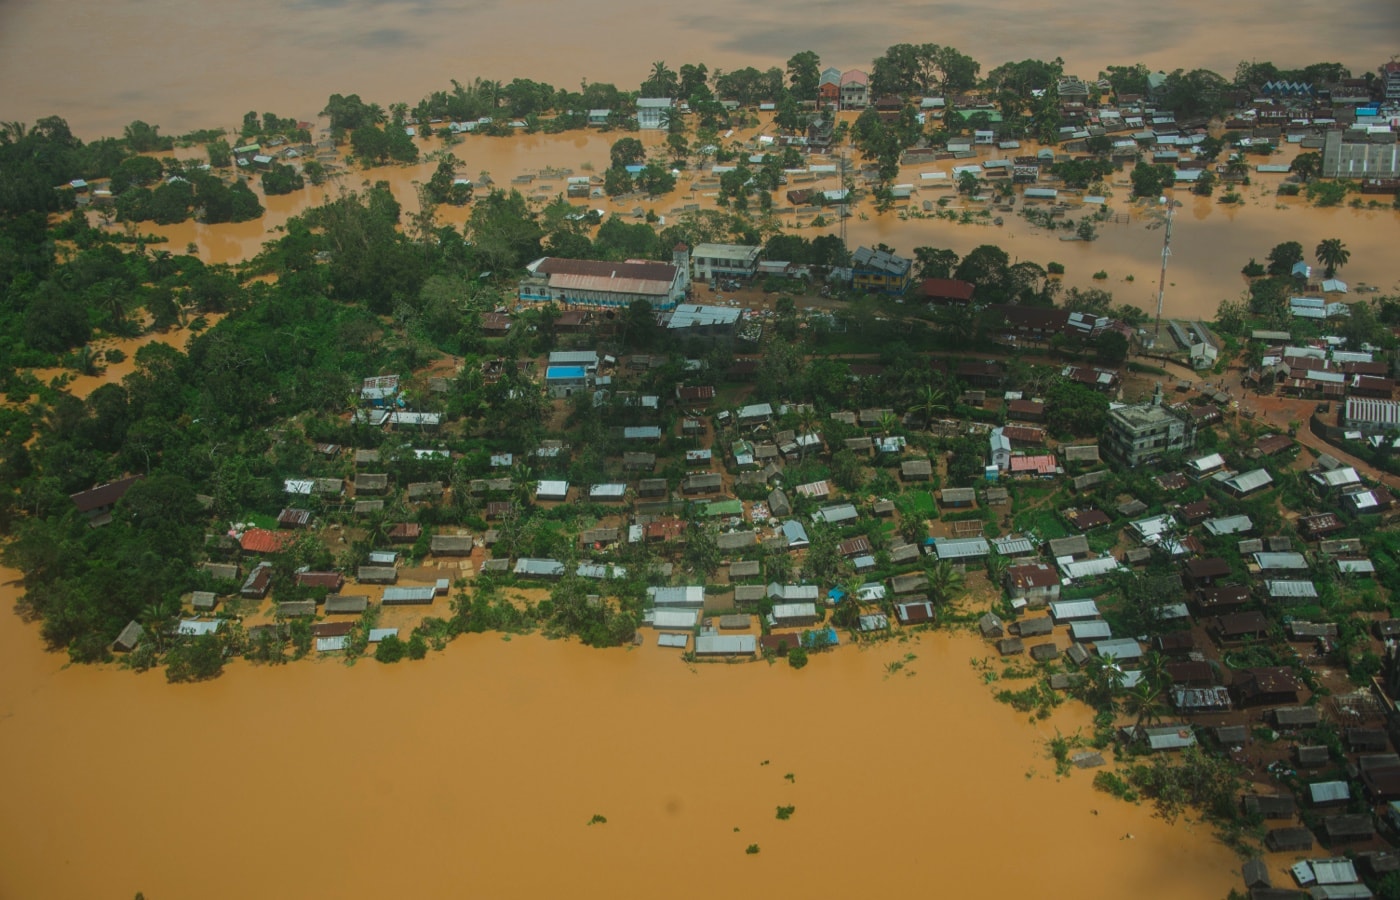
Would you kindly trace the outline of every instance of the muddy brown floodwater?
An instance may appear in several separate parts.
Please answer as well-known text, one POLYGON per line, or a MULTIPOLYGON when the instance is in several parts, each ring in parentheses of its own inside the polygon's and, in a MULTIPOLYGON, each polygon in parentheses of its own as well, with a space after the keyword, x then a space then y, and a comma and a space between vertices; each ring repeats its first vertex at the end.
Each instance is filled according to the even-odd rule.
POLYGON ((0 683, 0 770, 7 773, 6 815, 0 818, 0 895, 7 898, 176 897, 450 897, 639 896, 712 897, 721 886, 774 897, 932 896, 1222 897, 1238 880, 1237 860, 1201 826, 1163 823, 1149 812, 1094 791, 1086 771, 1059 780, 1041 742, 1089 724, 1084 711, 1067 707, 1038 725, 993 700, 969 661, 988 652, 979 639, 936 634, 820 656, 803 671, 765 664, 688 666, 656 646, 602 651, 536 637, 471 636, 413 664, 302 662, 272 669, 235 662, 213 683, 171 687, 158 672, 136 675, 103 666, 63 666, 63 657, 43 652, 37 630, 11 614, 16 573, 4 570, 0 643, 7 675, 0 683), (774 818, 784 804, 797 807, 790 821, 774 818), (916 656, 894 675, 886 665, 916 656))
MULTIPOLYGON (((1352 258, 1339 275, 1355 288, 1365 283, 1389 293, 1400 292, 1400 271, 1393 263, 1394 235, 1400 232, 1400 213, 1392 209, 1319 208, 1275 194, 1284 176, 1254 173, 1251 185, 1239 187, 1245 202, 1231 206, 1181 190, 1172 192, 1177 202, 1163 312, 1167 317, 1213 317, 1221 300, 1241 297, 1247 284, 1239 271, 1250 258, 1262 260, 1278 242, 1299 240, 1310 260, 1314 248, 1323 238, 1341 238, 1352 258)), ((1064 286, 1111 290, 1115 299, 1155 313, 1164 237, 1159 210, 1132 203, 1127 171, 1111 177, 1107 204, 1122 220, 1098 225, 1098 238, 1091 242, 1061 240, 1067 232, 1034 227, 1015 212, 994 212, 1005 224, 959 224, 930 216, 902 218, 896 210, 878 214, 868 199, 854 209, 847 221, 847 245, 886 243, 905 255, 922 245, 950 248, 964 255, 980 244, 1000 245, 1015 261, 1060 262, 1066 267, 1064 286)), ((332 182, 288 195, 263 198, 267 211, 262 220, 232 225, 202 225, 190 222, 168 227, 143 222, 140 230, 169 237, 167 248, 178 253, 192 241, 208 263, 249 259, 290 217, 345 190, 355 190, 372 181, 387 181, 407 214, 419 209, 416 186, 429 180, 437 163, 425 161, 414 165, 342 169, 332 182)), ((616 134, 587 133, 496 138, 469 136, 448 149, 462 162, 458 174, 475 179, 487 171, 497 187, 518 189, 527 196, 555 198, 565 191, 564 177, 537 177, 530 184, 512 184, 513 178, 553 169, 580 175, 605 170, 616 134)), ((715 209, 715 189, 696 184, 710 173, 682 172, 675 193, 660 198, 597 199, 573 202, 626 216, 639 207, 669 219, 684 206, 715 209)), ((947 199, 951 210, 965 205, 952 191, 930 188, 922 173, 951 170, 951 162, 902 167, 898 181, 916 187, 910 208, 922 216, 923 203, 947 199)), ((462 226, 470 209, 441 206, 436 210, 439 223, 462 226)), ((733 140, 749 139, 774 129, 768 121, 735 134, 733 140)), ((1298 150, 1287 145, 1268 162, 1287 164, 1298 150)), ((661 134, 644 132, 639 137, 653 151, 663 143, 661 134)), ((441 140, 419 141, 423 156, 445 148, 441 140)), ((836 231, 836 225, 814 229, 809 223, 798 232, 808 237, 836 231)), ((801 187, 836 188, 838 180, 833 176, 801 187)), ((1093 211, 1082 207, 1068 212, 1076 221, 1093 211)), ((791 214, 780 217, 789 231, 798 226, 791 214)), ((1354 301, 1368 296, 1354 291, 1341 299, 1354 301)))
POLYGON ((837 69, 866 68, 892 44, 933 42, 956 47, 981 62, 984 73, 1010 59, 1063 57, 1070 72, 1092 78, 1105 67, 1143 62, 1155 68, 1210 68, 1230 78, 1241 59, 1271 60, 1285 68, 1336 59, 1359 75, 1384 63, 1399 48, 1400 6, 1390 0, 1344 0, 1289 9, 1277 16, 1269 4, 1168 0, 1148 5, 1122 0, 1059 7, 1026 0, 990 0, 977 4, 826 4, 816 13, 806 0, 717 0, 703 5, 651 0, 610 0, 605 4, 539 0, 465 4, 436 0, 249 0, 191 8, 169 0, 8 0, 0 5, 0 122, 60 114, 85 138, 117 133, 134 118, 161 125, 167 134, 237 122, 248 109, 310 119, 332 93, 355 93, 384 106, 450 88, 450 80, 533 78, 573 89, 583 80, 612 82, 629 91, 646 79, 653 61, 707 64, 711 70, 782 66, 793 53, 810 48, 837 69))

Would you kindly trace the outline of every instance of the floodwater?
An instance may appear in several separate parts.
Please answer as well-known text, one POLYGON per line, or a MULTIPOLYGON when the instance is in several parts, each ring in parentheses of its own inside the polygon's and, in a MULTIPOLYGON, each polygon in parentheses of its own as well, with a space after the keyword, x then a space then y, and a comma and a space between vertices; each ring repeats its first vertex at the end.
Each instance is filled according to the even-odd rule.
POLYGON ((11 615, 15 572, 1 572, 0 648, 8 673, 0 685, 0 770, 11 773, 0 831, 0 897, 247 897, 446 897, 637 896, 664 889, 672 897, 710 897, 720 884, 774 896, 950 896, 1219 897, 1238 884, 1238 861, 1200 825, 1174 824, 1093 790, 1086 771, 1057 779, 1042 741, 1088 724, 1084 711, 1067 708, 1039 725, 993 700, 969 660, 988 653, 980 639, 942 634, 819 656, 803 671, 763 663, 686 665, 656 646, 600 651, 537 637, 471 636, 416 664, 302 662, 272 669, 235 662, 212 683, 171 687, 158 672, 137 675, 105 667, 69 667, 42 649, 36 628, 11 615), (794 805, 791 820, 777 821, 775 809, 794 805), (885 666, 915 655, 894 675, 885 666))
MULTIPOLYGON (((1165 317, 1213 317, 1221 300, 1241 298, 1247 285, 1240 271, 1250 258, 1263 261, 1273 245, 1298 240, 1311 260, 1312 250, 1324 238, 1339 237, 1351 252, 1351 260, 1338 274, 1354 291, 1342 298, 1354 301, 1367 296, 1354 290, 1366 283, 1388 293, 1400 292, 1400 272, 1392 263, 1394 237, 1400 224, 1400 212, 1387 209, 1313 208, 1300 198, 1279 198, 1275 192, 1284 175, 1253 173, 1251 185, 1238 188, 1246 202, 1231 206, 1217 202, 1224 186, 1210 199, 1177 190, 1163 308, 1165 317)), ((884 243, 907 255, 920 245, 950 248, 964 255, 982 243, 1000 245, 1015 261, 1060 262, 1065 266, 1064 287, 1109 289, 1116 300, 1155 314, 1164 240, 1161 210, 1131 203, 1128 171, 1110 176, 1108 206, 1126 221, 1100 224, 1095 242, 1061 240, 1068 232, 1034 227, 1015 212, 995 212, 1005 224, 960 224, 931 216, 902 218, 896 210, 878 214, 868 199, 847 220, 847 245, 884 243)), ((437 162, 425 161, 411 166, 347 167, 325 185, 263 200, 267 210, 262 220, 232 225, 143 225, 141 230, 169 237, 168 249, 178 252, 194 241, 206 262, 236 261, 252 257, 289 217, 346 189, 360 189, 367 181, 387 181, 408 215, 418 209, 417 185, 430 179, 437 162)), ((528 184, 511 184, 514 177, 567 169, 577 176, 603 171, 608 165, 610 146, 620 135, 591 132, 497 138, 470 136, 448 149, 461 161, 458 174, 475 179, 487 171, 497 186, 537 197, 558 197, 565 191, 564 177, 538 178, 528 184)), ((715 208, 713 188, 693 188, 700 173, 682 173, 675 192, 666 197, 572 201, 626 216, 638 206, 668 219, 684 205, 715 208)), ((964 201, 951 191, 929 188, 921 173, 951 170, 951 161, 903 167, 898 181, 916 186, 910 209, 921 212, 923 202, 949 198, 949 208, 958 209, 964 201)), ((460 226, 469 214, 469 208, 437 207, 438 223, 460 226)), ((660 154, 661 134, 644 132, 640 136, 649 149, 660 154)), ((1287 145, 1269 162, 1287 164, 1298 150, 1287 145)), ((734 140, 749 139, 772 128, 767 124, 735 134, 734 140)), ((419 142, 423 156, 445 147, 439 139, 419 142)), ((809 237, 836 230, 835 224, 819 230, 808 225, 799 232, 809 237)), ((801 187, 837 188, 834 176, 801 187)), ((1091 212, 1082 207, 1068 213, 1076 221, 1091 212)), ((789 214, 785 226, 797 225, 789 214)))
POLYGON ((786 0, 760 4, 723 0, 707 4, 614 0, 605 5, 538 0, 462 4, 436 0, 261 0, 191 7, 171 0, 8 0, 0 6, 0 122, 60 114, 85 138, 117 133, 134 118, 161 125, 167 134, 237 122, 250 109, 309 119, 332 93, 356 93, 385 107, 450 87, 450 80, 531 78, 574 89, 584 78, 634 89, 648 76, 652 62, 705 63, 712 70, 780 66, 795 52, 811 49, 837 69, 865 68, 891 44, 934 42, 959 48, 989 70, 1010 59, 1063 57, 1070 72, 1091 78, 1108 66, 1143 62, 1155 68, 1209 68, 1231 78, 1240 59, 1271 60, 1284 68, 1335 59, 1360 74, 1389 60, 1400 32, 1400 7, 1391 0, 1344 0, 1323 6, 1224 4, 1207 0, 1168 0, 1148 6, 1128 0, 1102 0, 1091 7, 1054 7, 1022 0, 991 0, 978 4, 823 4, 786 0))

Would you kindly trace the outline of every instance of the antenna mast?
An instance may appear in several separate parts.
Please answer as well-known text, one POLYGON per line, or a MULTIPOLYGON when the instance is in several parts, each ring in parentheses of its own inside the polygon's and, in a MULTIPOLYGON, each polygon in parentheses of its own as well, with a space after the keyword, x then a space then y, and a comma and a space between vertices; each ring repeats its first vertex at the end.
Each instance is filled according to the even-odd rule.
POLYGON ((1160 201, 1166 205, 1166 213, 1164 243, 1162 253, 1162 261, 1157 302, 1156 328, 1154 332, 1154 346, 1159 339, 1163 309, 1166 278, 1168 262, 1171 254, 1170 245, 1172 230, 1173 215, 1175 204, 1172 200, 1163 196, 1160 201))

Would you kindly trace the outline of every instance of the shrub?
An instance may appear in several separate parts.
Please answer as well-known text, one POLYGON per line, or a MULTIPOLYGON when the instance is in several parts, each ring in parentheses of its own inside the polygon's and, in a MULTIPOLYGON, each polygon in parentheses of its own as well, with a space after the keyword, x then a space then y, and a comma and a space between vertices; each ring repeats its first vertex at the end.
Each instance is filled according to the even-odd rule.
POLYGON ((749 844, 745 851, 747 855, 757 855, 760 851, 759 844, 749 844))
POLYGON ((409 651, 409 646, 395 635, 390 635, 379 642, 375 652, 375 660, 382 663, 395 663, 401 660, 409 651))
POLYGON ((223 652, 217 636, 213 634, 204 634, 174 646, 166 656, 166 678, 171 683, 206 680, 219 676, 222 670, 223 652))
POLYGON ((1063 275, 1065 271, 1065 268, 1063 264, 1056 262, 1050 262, 1047 266, 1047 272, 1052 275, 1063 275))
POLYGON ((793 669, 800 669, 806 666, 808 662, 808 651, 803 647, 800 646, 789 649, 787 656, 789 664, 793 669))
POLYGON ((1105 270, 1100 270, 1093 274, 1092 278, 1095 280, 1105 280, 1108 278, 1108 274, 1105 270))
POLYGON ((792 815, 795 810, 795 806, 790 805, 788 806, 778 806, 776 809, 776 818, 779 820, 788 820, 792 815))

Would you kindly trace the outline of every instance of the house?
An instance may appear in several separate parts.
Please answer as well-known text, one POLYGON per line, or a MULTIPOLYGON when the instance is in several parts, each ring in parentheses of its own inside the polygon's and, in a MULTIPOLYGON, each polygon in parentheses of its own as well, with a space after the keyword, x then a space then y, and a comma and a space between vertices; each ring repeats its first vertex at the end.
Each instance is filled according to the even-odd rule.
POLYGON ((937 619, 932 605, 927 599, 921 600, 911 600, 895 604, 896 617, 901 625, 909 626, 933 622, 937 619))
POLYGON ((889 251, 860 246, 851 257, 852 287, 858 291, 896 295, 904 293, 910 283, 912 272, 912 262, 889 251))
POLYGON ((144 628, 133 619, 126 624, 111 645, 113 651, 122 652, 129 652, 137 646, 144 634, 144 628))
POLYGON ((932 476, 932 463, 926 459, 905 460, 901 465, 901 477, 906 481, 929 481, 932 476))
POLYGON ((934 550, 939 559, 960 563, 969 560, 981 559, 990 553, 990 546, 984 537, 972 537, 970 538, 949 538, 939 539, 934 546, 934 550))
POLYGON ((775 627, 801 627, 815 624, 823 618, 819 613, 815 603, 805 602, 792 603, 784 602, 774 604, 771 614, 771 621, 775 627))
POLYGON ((729 657, 752 656, 757 652, 757 638, 752 634, 736 635, 724 635, 703 633, 696 637, 696 655, 700 657, 729 657))
POLYGON ((536 484, 535 498, 540 501, 562 501, 567 499, 569 490, 569 482, 565 480, 541 480, 536 484))
POLYGON ((842 73, 838 84, 841 109, 864 109, 869 103, 869 77, 866 72, 852 69, 842 73))
POLYGON ((246 599, 262 599, 266 596, 270 587, 273 572, 271 563, 263 562, 254 567, 240 589, 240 595, 246 599))
POLYGON ((946 508, 972 508, 975 503, 975 490, 971 488, 946 488, 939 492, 940 503, 946 508))
POLYGON ((1291 670, 1286 667, 1256 667, 1236 671, 1232 688, 1237 701, 1241 706, 1272 705, 1298 702, 1300 686, 1291 670))
POLYGON ((1007 567, 1004 577, 1006 588, 1012 600, 1025 600, 1027 605, 1040 606, 1059 599, 1061 587, 1061 583, 1058 573, 1050 566, 1043 563, 1024 564, 1007 567))
POLYGON ((103 484, 70 495, 70 499, 78 510, 88 521, 89 526, 95 528, 110 523, 115 505, 142 476, 136 475, 103 484))
POLYGON ((1235 475, 1224 480, 1220 483, 1238 497, 1245 497, 1272 484, 1272 477, 1267 470, 1261 468, 1235 475))
POLYGON ((1215 622, 1215 632, 1221 643, 1236 643, 1247 640, 1258 640, 1267 637, 1269 630, 1269 620, 1259 611, 1248 611, 1220 615, 1215 622))
POLYGON ((1049 555, 1057 560, 1066 558, 1077 559, 1085 557, 1089 554, 1090 550, 1087 537, 1082 534, 1070 537, 1053 539, 1048 542, 1049 555))
POLYGON ((338 572, 331 571, 319 572, 304 571, 296 573, 295 582, 298 586, 318 589, 322 588, 333 594, 340 591, 344 583, 344 577, 338 572))
POLYGON ((1184 574, 1188 585, 1199 588, 1213 586, 1219 580, 1227 577, 1232 573, 1227 561, 1220 557, 1211 557, 1204 559, 1195 559, 1187 561, 1184 565, 1184 574))
POLYGON ((430 551, 435 556, 470 556, 474 546, 474 538, 470 535, 433 535, 430 541, 430 551))

